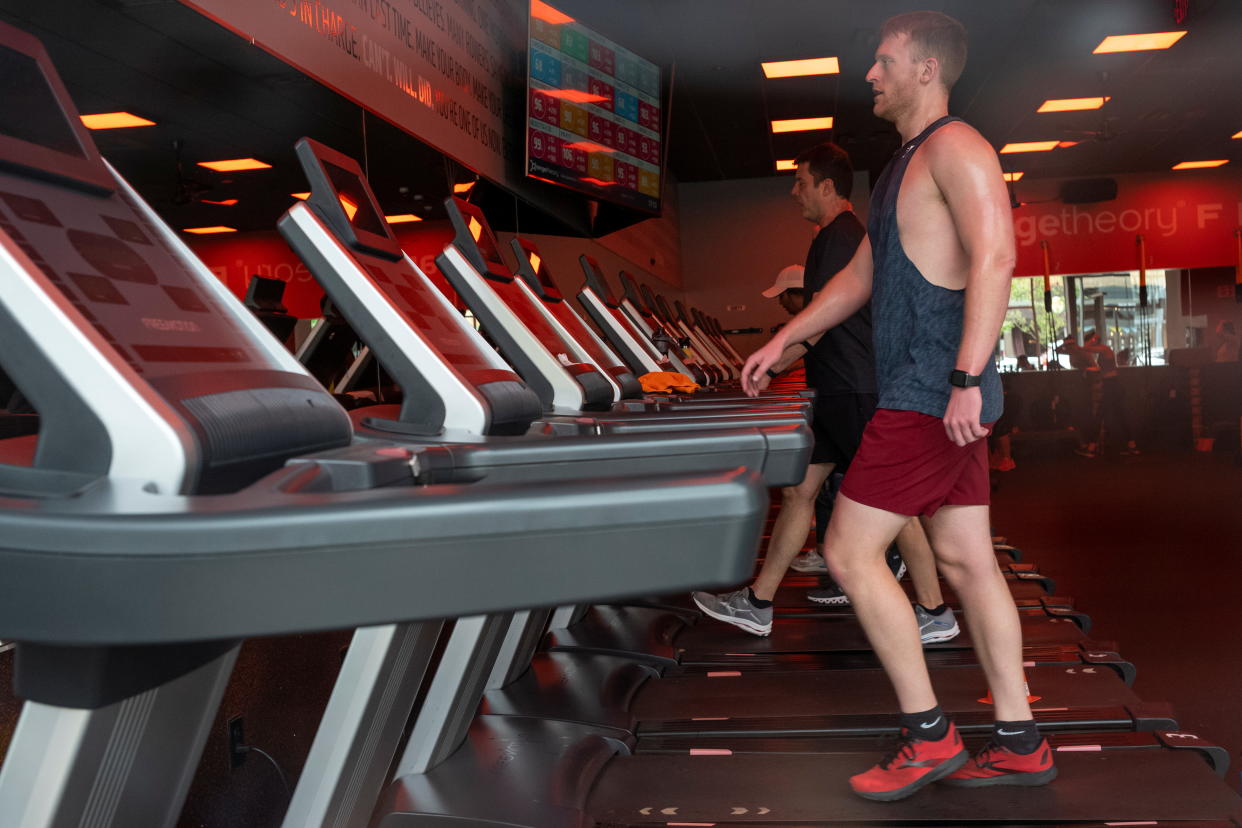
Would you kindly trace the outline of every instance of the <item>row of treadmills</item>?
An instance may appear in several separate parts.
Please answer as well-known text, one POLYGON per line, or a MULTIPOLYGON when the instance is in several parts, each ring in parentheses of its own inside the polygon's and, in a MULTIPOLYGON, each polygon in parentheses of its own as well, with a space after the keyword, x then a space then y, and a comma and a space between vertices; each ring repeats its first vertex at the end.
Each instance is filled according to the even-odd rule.
MULTIPOLYGON (((1240 800, 1220 779, 1229 758, 1133 695, 1133 670, 1112 648, 1086 638, 1087 621, 1011 548, 997 551, 1022 613, 1028 676, 1037 714, 1058 753, 1060 779, 1044 789, 933 789, 892 805, 852 798, 844 780, 883 753, 895 727, 893 695, 849 610, 811 606, 791 587, 768 639, 701 622, 682 597, 688 590, 737 584, 751 572, 768 508, 767 487, 797 482, 810 454, 806 399, 795 391, 750 401, 728 387, 739 361, 710 319, 663 307, 628 284, 628 309, 592 270, 580 297, 601 338, 557 294, 534 247, 517 241, 518 274, 507 269, 482 215, 465 202, 447 205, 456 233, 435 264, 483 326, 495 349, 401 251, 355 161, 305 138, 296 147, 312 190, 278 225, 366 350, 401 390, 400 402, 346 410, 214 276, 98 153, 39 42, 7 25, 0 33, 0 252, 0 364, 40 413, 39 434, 0 440, 0 639, 17 642, 14 689, 25 701, 0 774, 0 824, 7 828, 156 828, 175 825, 242 639, 307 631, 355 629, 284 821, 284 826, 532 826, 923 824, 1240 824, 1240 800), (709 386, 695 398, 643 395, 635 376, 672 367, 709 386)), ((984 739, 989 721, 981 674, 969 645, 960 639, 927 649, 940 699, 970 739, 984 739)))

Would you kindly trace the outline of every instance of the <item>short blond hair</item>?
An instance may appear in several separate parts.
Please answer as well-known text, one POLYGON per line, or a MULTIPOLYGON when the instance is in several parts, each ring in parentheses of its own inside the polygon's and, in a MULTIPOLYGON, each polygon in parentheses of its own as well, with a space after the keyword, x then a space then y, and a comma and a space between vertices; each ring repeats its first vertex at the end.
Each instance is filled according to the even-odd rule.
POLYGON ((967 55, 967 35, 965 27, 955 19, 937 11, 916 11, 895 16, 884 22, 880 32, 881 41, 891 36, 902 34, 908 35, 917 62, 934 56, 940 67, 940 79, 946 90, 950 90, 960 77, 965 67, 967 55))

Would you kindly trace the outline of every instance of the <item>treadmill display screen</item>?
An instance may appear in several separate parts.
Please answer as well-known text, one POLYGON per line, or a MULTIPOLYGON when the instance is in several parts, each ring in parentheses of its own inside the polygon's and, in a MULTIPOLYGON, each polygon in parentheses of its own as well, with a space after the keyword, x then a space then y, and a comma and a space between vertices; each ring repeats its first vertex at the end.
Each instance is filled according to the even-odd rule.
POLYGON ((38 63, 31 57, 0 44, 0 97, 6 104, 0 108, 0 133, 24 141, 64 154, 85 158, 85 154, 38 63))
POLYGON ((356 175, 326 160, 319 160, 327 174, 350 223, 356 228, 375 235, 384 236, 388 235, 388 227, 374 207, 369 191, 356 175))
POLYGON ((471 235, 490 271, 502 275, 508 274, 508 269, 500 256, 498 244, 489 226, 471 211, 464 211, 464 216, 471 235))

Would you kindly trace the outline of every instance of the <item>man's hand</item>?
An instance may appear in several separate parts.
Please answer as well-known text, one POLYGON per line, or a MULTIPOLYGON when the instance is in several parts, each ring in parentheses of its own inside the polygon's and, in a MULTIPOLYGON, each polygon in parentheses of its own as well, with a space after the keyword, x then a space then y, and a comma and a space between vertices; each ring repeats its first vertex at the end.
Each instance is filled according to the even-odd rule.
POLYGON ((982 393, 980 387, 963 388, 953 387, 943 420, 948 438, 961 448, 987 435, 987 429, 981 425, 980 418, 982 407, 982 393))
POLYGON ((766 388, 770 379, 766 372, 781 358, 784 348, 778 341, 778 337, 775 337, 748 358, 742 370, 742 383, 743 389, 747 395, 752 397, 756 396, 766 388))

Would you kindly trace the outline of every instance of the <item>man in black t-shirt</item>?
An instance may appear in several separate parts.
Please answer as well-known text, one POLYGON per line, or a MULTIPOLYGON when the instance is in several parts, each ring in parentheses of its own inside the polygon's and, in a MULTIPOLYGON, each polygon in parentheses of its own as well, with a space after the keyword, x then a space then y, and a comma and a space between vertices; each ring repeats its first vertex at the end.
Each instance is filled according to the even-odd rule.
MULTIPOLYGON (((838 326, 811 340, 790 346, 768 373, 773 377, 803 358, 808 384, 816 390, 813 423, 815 445, 805 478, 799 485, 785 488, 762 568, 752 587, 721 595, 696 591, 694 601, 707 615, 761 636, 771 631, 772 600, 783 577, 803 546, 815 512, 815 501, 832 471, 844 472, 857 449, 865 426, 876 409, 877 394, 870 308, 868 304, 838 326)), ((803 218, 820 228, 812 241, 804 269, 803 294, 805 304, 849 263, 867 233, 849 204, 854 172, 846 152, 831 142, 811 147, 796 158, 797 169, 791 194, 800 206, 803 218)), ((919 619, 926 642, 948 640, 958 634, 958 626, 942 602, 931 549, 916 518, 909 523, 897 540, 910 569, 921 611, 919 619)), ((810 600, 827 605, 848 605, 848 598, 834 585, 809 593, 810 600)), ((892 565, 895 571, 901 560, 895 558, 892 565)))

